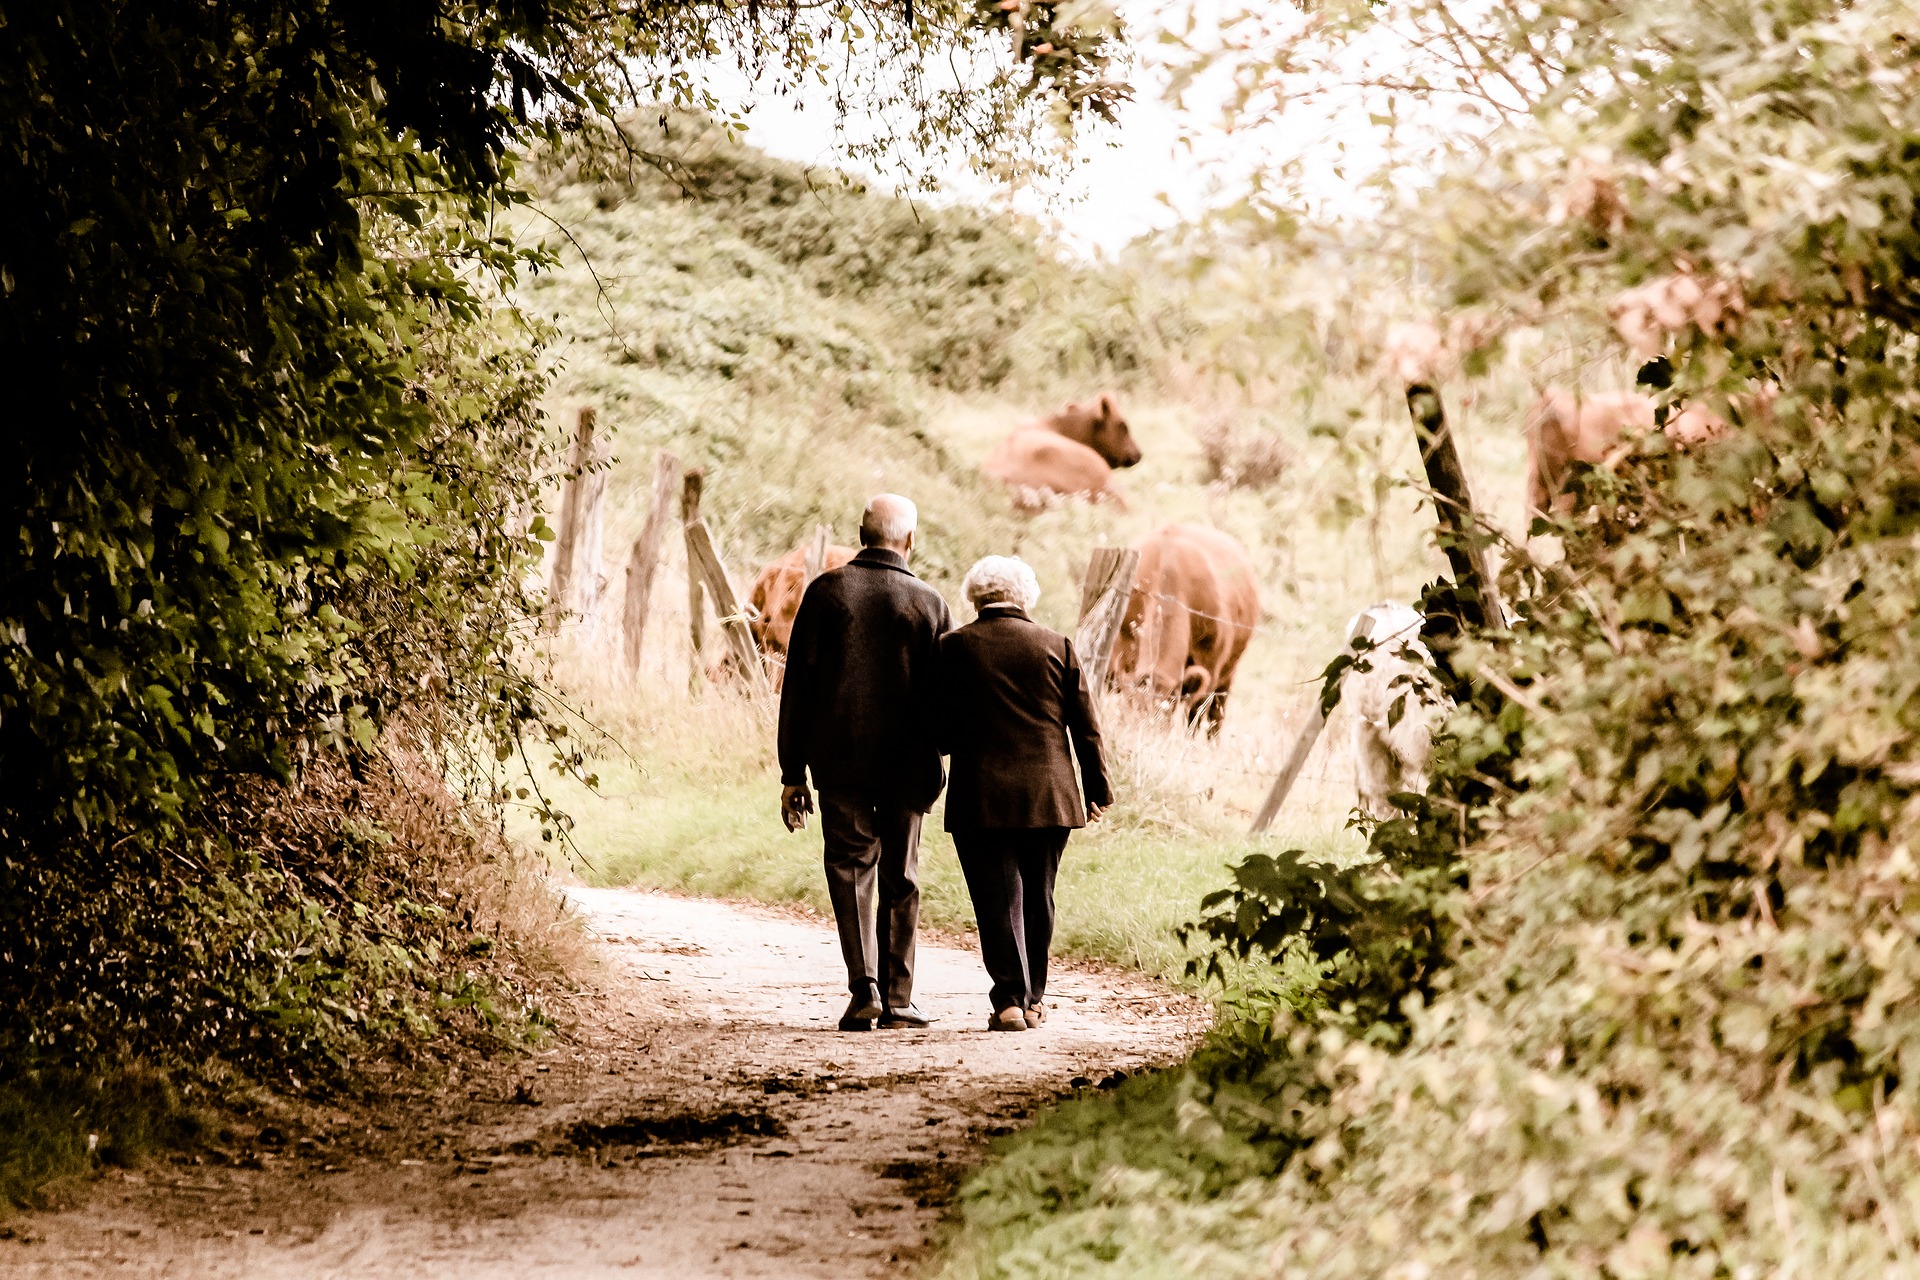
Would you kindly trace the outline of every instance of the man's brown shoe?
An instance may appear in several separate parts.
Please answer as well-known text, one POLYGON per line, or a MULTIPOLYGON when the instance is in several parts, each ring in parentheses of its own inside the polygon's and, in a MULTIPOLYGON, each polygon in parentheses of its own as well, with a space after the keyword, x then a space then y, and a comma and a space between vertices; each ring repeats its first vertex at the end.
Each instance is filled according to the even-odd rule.
POLYGON ((989 1029, 995 1031, 1023 1031, 1028 1029, 1028 1024, 1023 1010, 1017 1007, 1010 1007, 996 1012, 989 1021, 989 1029))
POLYGON ((1038 1029, 1047 1019, 1047 1008, 1042 1004, 1036 1004, 1023 1011, 1026 1024, 1029 1029, 1038 1029))

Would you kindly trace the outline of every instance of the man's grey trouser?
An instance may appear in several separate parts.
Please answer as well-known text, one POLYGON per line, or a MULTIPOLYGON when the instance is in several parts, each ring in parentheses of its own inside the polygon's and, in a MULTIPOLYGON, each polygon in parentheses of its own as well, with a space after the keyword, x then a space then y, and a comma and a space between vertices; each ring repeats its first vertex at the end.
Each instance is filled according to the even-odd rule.
POLYGON ((859 995, 875 984, 888 1010, 911 1005, 919 898, 918 845, 923 814, 856 790, 821 791, 819 801, 826 877, 851 991, 859 995))

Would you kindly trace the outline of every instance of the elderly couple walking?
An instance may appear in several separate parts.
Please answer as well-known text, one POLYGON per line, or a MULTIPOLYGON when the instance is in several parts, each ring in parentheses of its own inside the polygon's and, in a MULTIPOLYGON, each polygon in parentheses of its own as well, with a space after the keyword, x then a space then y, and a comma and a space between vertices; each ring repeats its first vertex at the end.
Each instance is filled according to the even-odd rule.
POLYGON ((945 783, 940 756, 952 758, 946 816, 977 918, 995 1030, 1026 1030, 1044 1022, 1055 874, 1070 831, 1098 817, 1113 802, 1089 688, 1069 640, 1028 618, 1039 591, 1032 570, 1016 559, 989 556, 969 570, 963 590, 979 617, 956 631, 943 598, 909 571, 918 512, 909 500, 889 493, 872 499, 862 517, 860 554, 809 584, 794 620, 781 699, 778 742, 783 787, 781 812, 789 830, 800 829, 815 806, 806 781, 818 788, 827 881, 852 996, 839 1028, 924 1027, 932 1020, 912 1003, 921 823, 945 783))

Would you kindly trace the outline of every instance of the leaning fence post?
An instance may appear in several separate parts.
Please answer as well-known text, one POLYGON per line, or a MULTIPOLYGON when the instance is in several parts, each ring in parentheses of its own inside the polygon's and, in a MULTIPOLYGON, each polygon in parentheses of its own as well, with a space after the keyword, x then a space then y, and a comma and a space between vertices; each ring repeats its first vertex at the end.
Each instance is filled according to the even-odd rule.
MULTIPOLYGON (((1316 691, 1311 706, 1308 720, 1296 737, 1281 770, 1254 820, 1251 830, 1255 835, 1265 833, 1277 815, 1302 769, 1326 723, 1326 716, 1321 693, 1316 691)), ((1364 613, 1360 631, 1348 635, 1349 650, 1355 639, 1372 640, 1372 631, 1376 617, 1364 613)), ((1335 706, 1343 689, 1345 676, 1344 670, 1336 686, 1335 706)))
POLYGON ((804 571, 803 588, 808 585, 825 570, 831 546, 831 528, 828 524, 822 523, 816 526, 812 541, 809 545, 804 562, 804 571))
MULTIPOLYGON (((701 674, 704 642, 704 592, 701 574, 689 549, 688 566, 689 625, 692 653, 693 677, 696 681, 701 674)), ((684 532, 701 519, 700 506, 704 481, 704 468, 691 468, 686 471, 683 480, 681 509, 684 532)))
POLYGON ((641 532, 633 543, 626 571, 626 587, 622 621, 624 669, 629 679, 637 679, 641 662, 643 637, 650 610, 651 589, 660 560, 673 488, 681 475, 681 463, 671 454, 662 449, 657 456, 649 509, 641 532))
POLYGON ((1083 585, 1082 606, 1074 643, 1090 686, 1097 690, 1103 688, 1112 650, 1122 624, 1141 556, 1138 549, 1103 547, 1094 549, 1083 585))
POLYGON ((1476 527, 1476 518, 1470 491, 1437 389, 1428 382, 1409 382, 1405 393, 1429 487, 1432 491, 1444 549, 1458 590, 1463 624, 1476 627, 1506 620, 1488 568, 1484 540, 1476 527))
POLYGON ((1253 834, 1265 834, 1280 810, 1305 764, 1327 721, 1320 696, 1317 692, 1313 698, 1308 720, 1297 736, 1274 783, 1253 822, 1251 829, 1253 834))
POLYGON ((696 518, 685 530, 691 577, 701 578, 711 598, 723 632, 741 669, 750 693, 757 695, 767 692, 766 674, 757 647, 736 593, 704 520, 696 518))

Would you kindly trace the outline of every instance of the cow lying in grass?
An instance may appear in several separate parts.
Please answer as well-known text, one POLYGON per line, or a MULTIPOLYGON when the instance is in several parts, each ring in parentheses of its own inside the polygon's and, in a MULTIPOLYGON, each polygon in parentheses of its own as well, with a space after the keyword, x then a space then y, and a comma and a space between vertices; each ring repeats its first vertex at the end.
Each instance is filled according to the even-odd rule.
MULTIPOLYGON (((1526 428, 1528 448, 1528 512, 1530 516, 1565 508, 1561 500, 1575 462, 1595 466, 1620 460, 1632 446, 1632 437, 1653 431, 1656 426, 1656 403, 1651 397, 1629 390, 1585 395, 1553 388, 1540 396, 1529 413, 1526 428)), ((1725 420, 1699 406, 1687 406, 1672 413, 1660 429, 1674 446, 1685 449, 1723 438, 1730 429, 1725 420)))
POLYGON ((1028 510, 1038 509, 1059 498, 1083 498, 1094 501, 1110 500, 1124 507, 1124 499, 1112 482, 1112 470, 1136 465, 1143 455, 1110 392, 1089 403, 1071 403, 1058 413, 1014 430, 993 450, 982 467, 986 474, 1010 487, 1017 507, 1028 510))

